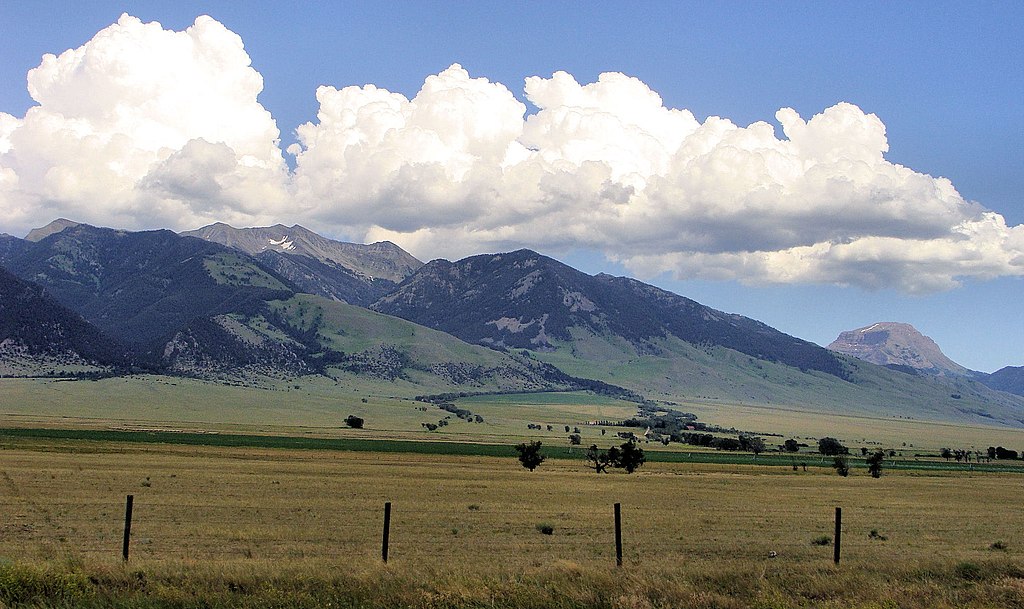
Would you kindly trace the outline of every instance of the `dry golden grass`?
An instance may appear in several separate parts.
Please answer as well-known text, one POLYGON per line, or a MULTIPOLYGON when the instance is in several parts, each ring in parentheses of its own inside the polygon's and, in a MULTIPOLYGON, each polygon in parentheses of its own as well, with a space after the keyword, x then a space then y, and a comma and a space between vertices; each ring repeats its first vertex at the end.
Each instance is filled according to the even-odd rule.
POLYGON ((647 464, 639 473, 596 475, 577 461, 550 460, 531 474, 510 459, 359 453, 208 448, 63 442, 14 446, 0 451, 0 601, 6 581, 58 581, 74 590, 7 599, 73 599, 67 606, 124 597, 150 599, 136 606, 193 606, 196 598, 214 599, 213 606, 321 606, 328 597, 344 605, 439 607, 487 606, 718 607, 883 607, 1024 606, 1024 540, 1019 518, 1021 477, 1003 474, 891 474, 876 480, 862 474, 845 479, 829 473, 749 466, 647 464), (843 506, 843 562, 834 567, 831 546, 812 546, 812 538, 832 534, 834 506, 843 506), (125 494, 136 497, 129 566, 120 561, 125 494), (615 570, 611 505, 622 502, 625 569, 615 570), (393 502, 389 565, 379 565, 383 502, 393 502), (555 527, 551 536, 536 530, 542 521, 555 527), (998 540, 1006 550, 989 549, 998 540), (887 539, 871 539, 872 529, 887 539))

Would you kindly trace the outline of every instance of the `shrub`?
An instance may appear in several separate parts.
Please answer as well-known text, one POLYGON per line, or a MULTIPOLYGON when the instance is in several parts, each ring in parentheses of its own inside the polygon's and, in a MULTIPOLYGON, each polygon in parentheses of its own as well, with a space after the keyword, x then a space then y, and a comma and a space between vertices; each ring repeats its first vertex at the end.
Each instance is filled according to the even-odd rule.
POLYGON ((977 564, 965 561, 957 564, 954 568, 955 575, 961 579, 969 581, 979 581, 982 577, 982 569, 977 564))
POLYGON ((345 420, 345 422, 350 428, 359 429, 363 428, 364 423, 364 419, 353 415, 349 415, 345 420))
POLYGON ((811 540, 811 545, 822 546, 829 546, 832 542, 832 538, 827 535, 821 535, 811 540))
POLYGON ((552 535, 554 530, 553 524, 545 523, 540 523, 536 525, 536 529, 541 533, 545 535, 552 535))
POLYGON ((868 535, 869 539, 881 541, 887 541, 887 536, 880 534, 877 529, 872 529, 868 535))
POLYGON ((1008 545, 1002 541, 996 541, 989 546, 991 550, 1005 551, 1008 549, 1008 545))

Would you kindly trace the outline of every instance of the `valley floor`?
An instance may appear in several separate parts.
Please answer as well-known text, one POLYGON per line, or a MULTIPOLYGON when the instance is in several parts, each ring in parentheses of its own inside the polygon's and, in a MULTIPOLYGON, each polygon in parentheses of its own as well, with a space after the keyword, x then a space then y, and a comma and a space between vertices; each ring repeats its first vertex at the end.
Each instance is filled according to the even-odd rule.
POLYGON ((551 459, 529 473, 512 458, 189 446, 7 438, 0 443, 0 603, 7 606, 253 607, 257 606, 468 607, 1020 607, 1024 606, 1024 542, 1017 514, 1022 477, 1018 474, 890 472, 877 480, 860 473, 844 479, 821 467, 798 471, 778 467, 649 462, 636 474, 595 474, 579 461, 551 459), (125 496, 135 497, 129 562, 120 560, 125 496), (616 569, 612 504, 621 502, 624 567, 616 569), (384 502, 393 503, 388 564, 380 562, 384 502), (841 564, 833 565, 834 507, 843 507, 841 564))
MULTIPOLYGON (((548 446, 567 446, 566 425, 580 429, 583 447, 594 443, 607 444, 619 429, 612 425, 591 425, 596 421, 619 421, 635 416, 638 404, 583 392, 487 395, 458 399, 456 405, 482 417, 482 423, 469 423, 414 398, 424 388, 393 383, 375 383, 356 378, 337 384, 323 377, 307 377, 261 389, 184 378, 157 376, 132 376, 89 381, 0 378, 0 427, 46 427, 86 429, 146 429, 345 438, 362 437, 424 441, 447 441, 513 444, 526 440, 541 440, 548 446), (365 418, 365 430, 348 430, 344 420, 349 414, 365 418), (448 416, 448 424, 430 432, 423 425, 436 424, 448 416)), ((985 451, 988 446, 1002 446, 1024 453, 1024 429, 1010 427, 819 411, 779 404, 762 405, 676 398, 673 408, 696 414, 701 422, 764 436, 769 449, 791 437, 813 446, 821 436, 836 437, 858 454, 860 448, 896 450, 902 458, 921 453, 936 454, 941 447, 985 451)), ((670 450, 690 450, 675 444, 670 450)))

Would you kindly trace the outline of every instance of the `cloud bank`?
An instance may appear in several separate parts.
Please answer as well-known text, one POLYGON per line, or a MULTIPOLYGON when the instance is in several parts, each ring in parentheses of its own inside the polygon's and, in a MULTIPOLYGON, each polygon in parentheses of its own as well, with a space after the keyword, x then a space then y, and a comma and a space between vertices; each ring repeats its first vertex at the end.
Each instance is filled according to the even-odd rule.
POLYGON ((422 257, 463 255, 521 247, 555 252, 571 248, 596 249, 644 278, 660 274, 761 283, 829 283, 922 292, 954 288, 960 280, 1024 274, 1024 226, 1008 226, 1000 215, 963 199, 951 183, 887 161, 886 127, 878 117, 846 102, 806 119, 787 107, 775 113, 778 129, 767 121, 741 126, 714 115, 701 122, 688 110, 670 108, 642 81, 617 73, 602 74, 596 83, 580 84, 569 73, 527 78, 522 94, 534 113, 505 85, 473 77, 457 64, 429 78, 412 98, 373 86, 319 87, 317 120, 299 126, 288 152, 296 169, 287 169, 275 119, 256 101, 263 85, 238 36, 207 16, 180 33, 126 15, 78 49, 47 57, 28 74, 29 91, 37 103, 22 119, 0 112, 0 206, 10 227, 38 226, 60 215, 105 225, 186 229, 217 220, 243 226, 297 221, 323 232, 394 241, 422 257))

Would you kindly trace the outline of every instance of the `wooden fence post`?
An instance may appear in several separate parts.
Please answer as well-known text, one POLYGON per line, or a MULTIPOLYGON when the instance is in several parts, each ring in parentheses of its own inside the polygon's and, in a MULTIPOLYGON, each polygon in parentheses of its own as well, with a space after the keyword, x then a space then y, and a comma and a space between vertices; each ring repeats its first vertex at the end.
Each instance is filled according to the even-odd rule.
POLYGON ((840 561, 841 547, 841 533, 842 511, 840 507, 835 507, 835 525, 834 548, 834 563, 838 565, 840 561))
POLYGON ((382 543, 382 561, 386 564, 388 560, 389 540, 389 534, 391 514, 391 502, 386 502, 384 509, 384 521, 382 543))
POLYGON ((621 567, 623 563, 622 556, 621 520, 621 503, 614 503, 614 521, 615 533, 616 555, 616 559, 617 567, 621 567))
POLYGON ((126 498, 125 520, 124 525, 123 542, 122 553, 124 561, 128 561, 129 557, 130 534, 133 508, 133 495, 129 494, 126 498))

